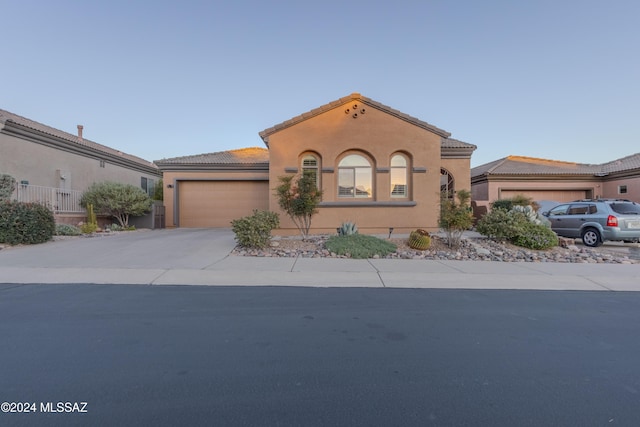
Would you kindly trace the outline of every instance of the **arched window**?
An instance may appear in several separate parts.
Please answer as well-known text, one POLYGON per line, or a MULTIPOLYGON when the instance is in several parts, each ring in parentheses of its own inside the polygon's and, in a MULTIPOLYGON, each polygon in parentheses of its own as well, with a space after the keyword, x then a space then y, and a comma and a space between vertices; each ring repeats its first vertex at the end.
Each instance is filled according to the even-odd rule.
POLYGON ((361 155, 355 154, 350 154, 345 157, 339 162, 338 169, 338 197, 343 198, 371 198, 373 194, 372 181, 372 168, 369 160, 361 155))
POLYGON ((390 164, 390 186, 391 192, 390 196, 393 198, 408 198, 408 179, 407 170, 408 162, 404 155, 397 154, 392 156, 390 164))
POLYGON ((311 154, 307 154, 302 157, 301 162, 301 169, 303 173, 308 173, 313 176, 316 184, 317 188, 320 188, 320 172, 319 174, 320 166, 320 162, 316 156, 311 154))
POLYGON ((440 188, 441 194, 446 193, 449 198, 453 198, 455 193, 455 182, 453 176, 445 169, 441 169, 441 173, 440 188))

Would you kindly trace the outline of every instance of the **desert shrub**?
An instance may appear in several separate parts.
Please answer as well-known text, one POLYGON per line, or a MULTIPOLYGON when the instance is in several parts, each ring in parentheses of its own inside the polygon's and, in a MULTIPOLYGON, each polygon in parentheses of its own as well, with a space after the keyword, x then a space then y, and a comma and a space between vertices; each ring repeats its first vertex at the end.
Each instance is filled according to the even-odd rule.
POLYGON ((132 231, 136 230, 136 226, 132 225, 126 227, 122 227, 121 225, 114 223, 106 226, 105 229, 106 230, 114 232, 123 231, 132 231))
POLYGON ((317 213, 317 208, 322 199, 323 192, 317 186, 315 175, 311 172, 307 170, 294 182, 295 176, 282 176, 278 178, 281 185, 275 188, 275 192, 280 208, 289 216, 301 233, 304 240, 308 237, 313 215, 317 213))
POLYGON ((461 190, 456 193, 456 198, 449 197, 449 192, 445 191, 440 193, 440 214, 438 222, 439 226, 443 229, 447 237, 447 243, 449 247, 458 247, 462 236, 463 232, 471 228, 474 221, 472 210, 470 205, 471 193, 467 190, 461 190))
POLYGON ((490 203, 491 210, 497 209, 501 209, 506 211, 510 211, 513 207, 513 203, 511 199, 500 199, 494 201, 490 203))
POLYGON ((558 239, 556 235, 549 227, 544 224, 537 222, 533 216, 526 214, 531 212, 515 207, 511 210, 507 211, 501 208, 493 209, 479 220, 475 229, 480 233, 494 239, 502 241, 508 241, 518 246, 525 247, 531 249, 546 249, 558 245, 558 239))
POLYGON ((550 248, 558 245, 558 237, 552 230, 544 225, 528 222, 523 224, 519 234, 510 240, 515 245, 531 249, 541 250, 550 248))
POLYGON ((82 223, 80 226, 81 233, 84 234, 89 234, 93 233, 97 231, 98 227, 97 223, 87 222, 86 223, 82 223))
POLYGON ((396 251, 397 247, 395 244, 372 236, 360 234, 350 234, 352 235, 336 236, 330 236, 325 245, 328 250, 333 253, 359 259, 371 258, 377 255, 381 257, 396 251))
POLYGON ((0 204, 0 243, 17 244, 33 244, 46 242, 52 238, 55 232, 55 222, 53 214, 48 208, 38 204, 13 201, 2 201, 0 204))
POLYGON ((524 214, 514 211, 508 211, 502 208, 493 208, 490 212, 484 215, 478 222, 475 229, 480 233, 489 237, 500 241, 511 240, 521 233, 523 225, 529 223, 524 214))
POLYGON ((86 191, 81 198, 81 205, 86 208, 92 204, 96 213, 113 216, 122 227, 128 227, 128 221, 130 216, 139 216, 143 215, 151 210, 152 201, 145 191, 138 187, 132 185, 113 182, 93 183, 86 191))
POLYGON ((82 234, 81 230, 77 227, 73 225, 65 224, 56 224, 55 233, 55 235, 62 236, 77 236, 82 234))
POLYGON ((505 199, 501 199, 493 201, 490 205, 491 209, 503 209, 508 211, 512 210, 516 206, 520 206, 524 207, 531 206, 534 210, 538 210, 538 206, 531 198, 521 194, 505 199))
POLYGON ((251 248, 263 248, 267 246, 271 237, 271 231, 279 226, 279 218, 276 212, 254 210, 252 215, 231 221, 232 229, 235 234, 235 239, 240 246, 251 248))
POLYGON ((16 180, 12 176, 5 174, 0 174, 0 201, 9 200, 11 197, 15 188, 16 180))

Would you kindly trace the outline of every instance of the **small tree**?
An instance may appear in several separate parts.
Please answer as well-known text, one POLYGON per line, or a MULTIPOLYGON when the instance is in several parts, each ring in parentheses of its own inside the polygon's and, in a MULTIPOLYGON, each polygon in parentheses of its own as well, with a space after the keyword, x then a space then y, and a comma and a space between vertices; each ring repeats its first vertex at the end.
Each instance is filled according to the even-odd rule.
POLYGON ((15 188, 16 180, 12 176, 5 174, 0 174, 0 201, 5 200, 9 200, 11 197, 15 188))
POLYGON ((473 224, 473 217, 472 210, 470 206, 471 193, 466 190, 461 190, 456 193, 458 201, 454 198, 450 197, 450 193, 446 192, 441 192, 439 226, 446 232, 449 247, 459 247, 460 240, 464 231, 469 229, 473 224))
POLYGON ((128 221, 130 216, 140 216, 150 211, 152 203, 151 198, 142 189, 129 184, 125 184, 113 182, 104 182, 100 183, 94 183, 83 195, 81 199, 81 205, 86 208, 92 204, 96 212, 101 214, 113 216, 122 227, 128 227, 128 221))
POLYGON ((281 184, 275 188, 275 193, 278 198, 278 202, 280 207, 292 220, 301 233, 304 240, 308 237, 310 227, 313 215, 317 212, 317 207, 322 199, 322 191, 317 188, 315 173, 308 171, 304 171, 294 184, 295 175, 286 176, 282 176, 278 178, 281 184))

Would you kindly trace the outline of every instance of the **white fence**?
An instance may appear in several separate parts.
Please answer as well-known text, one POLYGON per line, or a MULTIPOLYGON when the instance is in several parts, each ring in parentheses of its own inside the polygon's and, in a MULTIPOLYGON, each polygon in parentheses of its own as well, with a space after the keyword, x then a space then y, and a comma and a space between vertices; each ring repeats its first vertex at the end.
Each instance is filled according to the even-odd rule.
POLYGON ((15 199, 22 202, 38 203, 48 207, 55 213, 82 213, 86 211, 80 205, 80 200, 83 192, 75 190, 68 190, 56 188, 21 184, 17 184, 15 195, 15 199))

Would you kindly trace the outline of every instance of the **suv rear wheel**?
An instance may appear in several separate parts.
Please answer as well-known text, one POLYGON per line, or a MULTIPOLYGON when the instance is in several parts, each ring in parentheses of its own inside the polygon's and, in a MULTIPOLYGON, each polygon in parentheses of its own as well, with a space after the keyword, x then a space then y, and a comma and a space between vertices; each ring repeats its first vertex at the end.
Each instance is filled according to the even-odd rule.
POLYGON ((583 230, 581 238, 583 242, 586 246, 592 247, 596 247, 601 246, 603 242, 599 232, 593 228, 588 228, 583 230))

